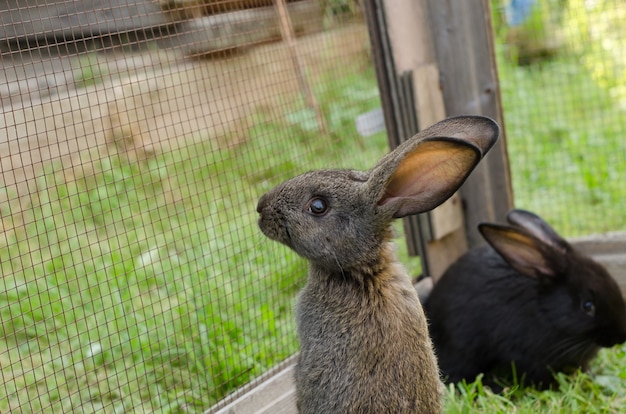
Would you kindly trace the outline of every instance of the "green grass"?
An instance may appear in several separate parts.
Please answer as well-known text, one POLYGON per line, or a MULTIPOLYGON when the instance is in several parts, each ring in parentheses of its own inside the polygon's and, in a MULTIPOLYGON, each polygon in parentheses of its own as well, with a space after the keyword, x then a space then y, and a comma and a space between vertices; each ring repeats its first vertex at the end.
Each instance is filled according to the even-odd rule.
POLYGON ((294 353, 297 348, 292 310, 296 293, 303 283, 307 264, 284 247, 263 237, 257 227, 255 205, 259 196, 284 179, 311 168, 337 166, 367 168, 386 151, 386 139, 382 133, 368 139, 366 146, 356 134, 353 117, 380 105, 373 70, 327 81, 317 92, 333 133, 322 137, 311 124, 311 113, 298 103, 282 121, 260 111, 244 144, 221 149, 208 137, 200 142, 141 163, 127 163, 118 158, 102 159, 94 174, 68 182, 61 165, 49 165, 45 174, 38 179, 38 198, 26 214, 26 225, 17 228, 0 247, 1 286, 0 291, 0 364, 4 385, 0 389, 0 412, 201 412, 217 400, 294 353))
POLYGON ((483 387, 480 378, 472 383, 449 386, 446 396, 446 414, 493 413, 526 413, 530 414, 541 413, 620 413, 626 411, 626 396, 624 385, 626 378, 626 369, 624 365, 626 354, 626 346, 623 345, 609 350, 603 350, 594 361, 589 373, 579 373, 572 375, 557 374, 557 387, 553 390, 540 391, 530 388, 525 388, 514 385, 507 388, 500 394, 495 394, 489 389, 483 387))
POLYGON ((530 67, 513 67, 500 63, 500 72, 508 148, 516 205, 539 213, 566 237, 626 229, 626 211, 619 207, 626 194, 622 178, 626 173, 626 143, 622 138, 626 127, 621 110, 617 107, 609 92, 596 84, 589 71, 576 62, 575 57, 567 57, 530 67))
POLYGON ((626 11, 624 7, 613 2, 598 2, 591 4, 582 0, 564 2, 548 0, 537 5, 544 15, 539 22, 543 27, 522 26, 528 41, 537 40, 541 43, 548 30, 558 46, 552 50, 552 56, 525 66, 516 66, 515 39, 515 31, 504 25, 502 2, 492 2, 496 29, 498 66, 509 154, 516 205, 539 213, 564 235, 571 236, 626 230, 626 212, 619 206, 626 195, 622 179, 626 173, 626 145, 622 137, 625 130, 623 81, 626 59, 618 40, 626 35, 623 25, 615 24, 626 11))

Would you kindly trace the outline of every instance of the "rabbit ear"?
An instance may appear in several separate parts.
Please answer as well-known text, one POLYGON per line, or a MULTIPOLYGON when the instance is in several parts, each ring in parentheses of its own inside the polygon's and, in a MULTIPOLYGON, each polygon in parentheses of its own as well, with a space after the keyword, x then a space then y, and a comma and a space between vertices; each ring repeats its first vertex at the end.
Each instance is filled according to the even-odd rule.
POLYGON ((446 119, 422 131, 399 146, 385 157, 371 170, 370 183, 373 187, 369 190, 378 195, 378 205, 391 209, 393 217, 397 218, 430 210, 436 207, 452 195, 462 184, 481 158, 497 141, 499 133, 499 126, 489 118, 477 116, 460 116, 446 119))
POLYGON ((448 138, 434 138, 429 140, 419 142, 412 149, 405 152, 395 168, 389 171, 383 167, 380 173, 389 175, 384 186, 384 191, 377 204, 393 211, 393 217, 398 218, 427 211, 436 207, 451 196, 461 185, 480 159, 481 153, 475 146, 459 140, 448 138))
POLYGON ((439 137, 449 137, 472 143, 480 150, 483 157, 495 143, 499 135, 499 127, 497 123, 488 117, 478 116, 457 116, 448 118, 433 125, 425 129, 416 135, 413 139, 423 139, 439 137))
POLYGON ((507 215, 507 221, 512 224, 523 228, 539 239, 544 243, 548 244, 564 253, 569 249, 569 243, 559 235, 557 233, 553 228, 540 217, 533 213, 525 210, 517 209, 513 209, 507 215))
POLYGON ((522 229, 512 227, 493 224, 487 224, 483 223, 478 226, 481 233, 492 247, 516 270, 521 273, 528 276, 537 278, 542 276, 552 278, 556 277, 563 272, 565 265, 563 255, 531 234, 522 229))

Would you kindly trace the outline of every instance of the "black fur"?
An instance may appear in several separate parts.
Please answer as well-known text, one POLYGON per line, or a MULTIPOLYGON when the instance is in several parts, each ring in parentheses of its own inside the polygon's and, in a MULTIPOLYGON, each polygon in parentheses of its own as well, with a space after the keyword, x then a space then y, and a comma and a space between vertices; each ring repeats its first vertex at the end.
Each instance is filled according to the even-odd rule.
POLYGON ((481 224, 480 230, 490 244, 470 251, 453 264, 436 284, 424 306, 442 375, 447 382, 471 381, 480 373, 487 373, 486 382, 493 386, 496 377, 512 380, 512 362, 519 377, 527 383, 546 388, 553 383, 553 372, 569 372, 578 368, 585 369, 600 347, 609 347, 626 341, 626 307, 617 284, 601 265, 576 251, 538 216, 522 210, 512 210, 507 217, 512 226, 481 224))

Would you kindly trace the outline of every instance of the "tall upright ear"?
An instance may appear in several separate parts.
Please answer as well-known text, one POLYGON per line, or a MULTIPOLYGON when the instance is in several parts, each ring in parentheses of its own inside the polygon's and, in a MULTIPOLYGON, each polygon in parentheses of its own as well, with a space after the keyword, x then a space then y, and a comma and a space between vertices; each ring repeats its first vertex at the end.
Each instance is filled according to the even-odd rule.
POLYGON ((478 116, 460 116, 446 119, 426 129, 404 142, 382 159, 377 164, 370 172, 370 190, 377 199, 378 205, 390 209, 394 218, 402 217, 427 211, 436 207, 452 195, 462 184, 483 156, 497 141, 499 134, 499 127, 492 119, 478 116))
POLYGON ((507 262, 510 266, 519 272, 527 276, 535 278, 545 277, 550 278, 556 277, 565 270, 565 259, 563 255, 551 247, 524 230, 519 228, 499 225, 483 223, 479 225, 479 230, 486 240, 507 262))
POLYGON ((567 252, 570 248, 569 243, 558 234, 550 225, 537 215, 528 211, 520 209, 514 209, 509 211, 506 218, 509 223, 523 228, 546 244, 550 245, 554 248, 559 250, 563 253, 567 252))
POLYGON ((372 176, 385 176, 383 192, 378 200, 378 205, 392 210, 393 217, 397 218, 430 210, 438 206, 452 195, 462 184, 479 161, 481 156, 480 150, 470 143, 451 138, 433 138, 416 143, 410 150, 406 151, 396 165, 384 164, 377 171, 373 171, 372 176))
POLYGON ((483 157, 496 142, 500 132, 500 128, 496 122, 488 117, 465 115, 461 116, 451 117, 441 121, 425 129, 419 133, 413 138, 424 139, 436 137, 449 137, 473 143, 480 151, 483 157))

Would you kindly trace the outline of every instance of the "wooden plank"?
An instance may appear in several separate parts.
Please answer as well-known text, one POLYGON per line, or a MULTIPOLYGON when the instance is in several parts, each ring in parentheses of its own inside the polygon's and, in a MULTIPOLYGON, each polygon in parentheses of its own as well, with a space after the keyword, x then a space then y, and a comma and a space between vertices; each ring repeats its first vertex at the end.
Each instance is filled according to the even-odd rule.
MULTIPOLYGON (((423 129, 445 118, 446 114, 442 92, 439 86, 439 70, 436 62, 431 33, 428 28, 428 12, 424 1, 402 0, 384 2, 388 25, 388 34, 393 50, 394 65, 398 74, 409 71, 413 73, 413 90, 419 130, 423 129)), ((422 256, 422 263, 425 273, 436 278, 440 276, 450 263, 467 249, 464 226, 462 204, 457 194, 438 208, 411 223, 419 222, 420 238, 427 238, 420 243, 424 251, 419 252, 422 256)), ((405 224, 406 231, 416 231, 415 226, 405 224)))
POLYGON ((413 70, 423 65, 433 63, 435 56, 429 31, 425 28, 427 24, 428 15, 420 1, 408 0, 386 0, 384 4, 384 9, 387 20, 388 35, 393 49, 393 59, 397 73, 413 70))
POLYGON ((279 17, 279 23, 282 39, 286 44, 293 62, 294 67, 300 87, 302 93, 309 107, 313 110, 316 115, 320 132, 325 135, 328 133, 325 119, 322 113, 316 97, 311 88, 309 79, 306 74, 306 67, 299 53, 296 43, 294 30, 285 0, 275 0, 276 9, 279 17))
POLYGON ((443 274, 451 264, 467 251, 467 244, 466 235, 464 229, 460 228, 440 239, 429 242, 428 247, 430 258, 430 266, 428 275, 432 277, 435 283, 443 274))
POLYGON ((604 254, 626 254, 626 233, 616 232, 617 233, 596 234, 573 238, 568 240, 575 248, 584 253, 589 255, 604 254))
POLYGON ((446 236, 458 230, 463 228, 463 216, 462 201, 459 193, 457 192, 434 211, 431 215, 431 223, 433 240, 441 240, 446 236))
POLYGON ((414 69, 414 84, 419 125, 421 130, 445 118, 446 116, 445 107, 441 90, 438 85, 439 83, 439 70, 436 63, 434 61, 421 64, 414 69))
MULTIPOLYGON (((439 71, 435 61, 431 62, 426 62, 414 69, 414 84, 419 125, 419 130, 424 129, 446 117, 445 107, 441 90, 439 87, 439 71)), ((463 228, 464 223, 462 205, 460 195, 457 193, 438 208, 432 211, 430 216, 431 221, 433 240, 440 240, 444 237, 457 230, 463 228)))
POLYGON ((442 2, 438 0, 425 0, 428 5, 429 15, 428 21, 431 31, 440 75, 439 82, 441 86, 447 115, 475 114, 489 116, 502 126, 501 139, 471 175, 460 191, 465 202, 465 222, 469 246, 473 247, 485 243, 476 228, 481 221, 502 221, 513 205, 513 199, 501 106, 493 42, 489 4, 489 0, 468 0, 460 2, 442 2))
POLYGON ((304 0, 288 4, 283 10, 282 20, 275 6, 262 7, 253 9, 237 11, 202 17, 183 22, 174 35, 162 40, 163 45, 174 48, 182 49, 186 55, 197 58, 206 57, 225 52, 239 49, 244 50, 248 47, 263 43, 280 40, 286 23, 290 27, 283 36, 292 36, 287 43, 292 48, 294 34, 313 33, 323 30, 322 13, 319 2, 315 0, 304 0))
POLYGON ((220 408, 219 405, 208 410, 206 413, 219 414, 296 414, 294 373, 295 359, 290 358, 286 366, 279 370, 264 381, 251 384, 243 393, 227 405, 220 408))
MULTIPOLYGON (((396 148, 408 135, 405 130, 404 119, 403 115, 407 115, 401 110, 400 94, 397 87, 402 83, 399 79, 394 60, 387 19, 384 0, 365 0, 363 4, 372 47, 372 52, 376 71, 377 81, 380 92, 388 140, 390 148, 396 148)), ((418 222, 424 218, 421 216, 414 216, 403 219, 403 224, 405 228, 406 241, 409 254, 420 256, 423 268, 428 268, 427 261, 426 248, 420 235, 418 222)), ((404 71, 402 75, 408 75, 412 78, 412 72, 404 71)))
POLYGON ((119 33, 130 34, 134 32, 159 33, 158 28, 170 24, 156 2, 149 0, 110 0, 106 2, 99 0, 83 0, 79 1, 57 0, 36 1, 30 0, 14 0, 0 2, 0 43, 15 43, 22 41, 31 47, 40 47, 49 43, 66 43, 70 40, 103 36, 119 33))
POLYGON ((383 10, 380 4, 383 0, 364 0, 363 3, 365 15, 376 74, 377 82, 380 94, 386 130, 390 147, 399 145, 396 138, 399 134, 397 125, 395 121, 394 106, 392 91, 391 75, 390 73, 392 68, 387 59, 390 47, 386 33, 386 27, 383 10))

